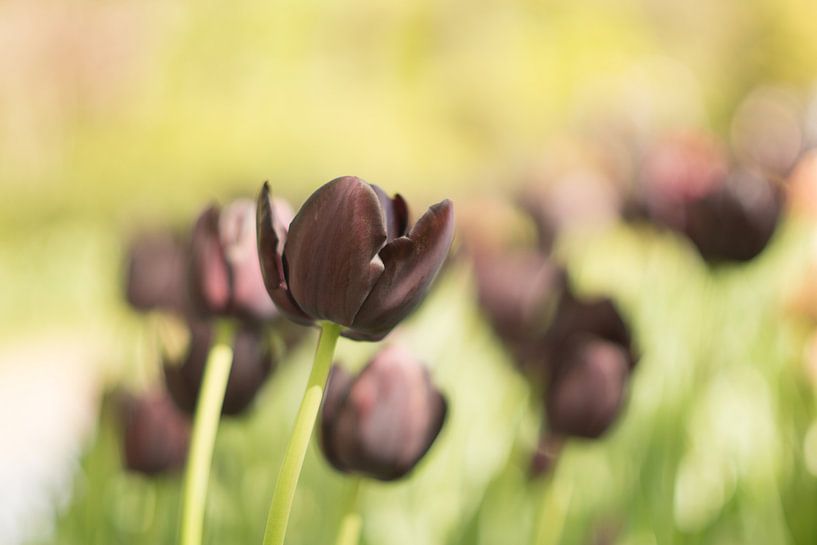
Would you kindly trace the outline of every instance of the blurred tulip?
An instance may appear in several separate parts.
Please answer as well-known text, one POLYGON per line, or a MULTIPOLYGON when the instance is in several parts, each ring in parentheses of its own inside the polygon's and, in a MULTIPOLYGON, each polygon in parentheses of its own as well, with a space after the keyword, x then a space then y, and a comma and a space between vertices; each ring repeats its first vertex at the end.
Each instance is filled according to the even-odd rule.
POLYGON ((615 420, 623 404, 627 383, 632 362, 629 353, 620 346, 605 340, 590 337, 571 345, 564 351, 548 388, 546 404, 549 426, 553 432, 569 436, 595 438, 603 434, 615 420))
POLYGON ((191 246, 190 279, 192 298, 199 310, 211 315, 234 315, 240 318, 256 321, 270 320, 278 315, 276 308, 266 291, 260 269, 256 241, 255 205, 250 199, 238 199, 221 210, 213 205, 202 212, 193 229, 191 246))
POLYGON ((146 395, 126 399, 124 403, 124 425, 123 448, 124 463, 127 469, 149 475, 153 475, 180 469, 185 463, 189 441, 190 427, 187 418, 179 412, 165 392, 158 391, 146 395))
POLYGON ((380 351, 356 377, 352 377, 340 367, 335 366, 331 374, 322 411, 322 435, 321 446, 330 464, 341 472, 358 473, 384 481, 399 479, 409 473, 429 449, 441 430, 447 413, 447 404, 443 396, 432 383, 427 369, 402 347, 390 346, 380 351))
POLYGON ((344 327, 344 335, 353 339, 374 341, 382 339, 421 302, 447 256, 453 237, 453 206, 447 199, 433 206, 410 229, 408 208, 401 196, 389 198, 382 190, 355 177, 348 176, 333 180, 320 188, 307 200, 288 227, 270 197, 269 184, 264 185, 258 199, 258 248, 267 289, 280 310, 302 324, 326 319, 344 327))
MULTIPOLYGON (((245 411, 250 405, 270 374, 275 365, 271 347, 264 328, 244 322, 237 330, 233 342, 233 358, 222 407, 222 415, 237 415, 245 411)), ((187 351, 181 364, 174 362, 166 362, 164 368, 167 389, 176 405, 187 414, 194 414, 197 399, 207 360, 215 336, 214 325, 204 322, 192 322, 190 326, 190 339, 187 351)))
POLYGON ((483 255, 475 257, 474 268, 480 305, 495 332, 506 345, 516 353, 530 343, 530 339, 538 339, 549 325, 560 297, 567 285, 567 278, 564 270, 542 255, 535 252, 519 252, 500 255, 483 255))
POLYGON ((764 250, 775 232, 782 212, 783 193, 778 186, 756 173, 743 169, 725 170, 724 160, 714 145, 700 138, 672 140, 661 144, 647 157, 642 174, 644 206, 649 219, 685 235, 694 245, 704 260, 710 263, 750 261, 764 250))
POLYGON ((188 304, 186 285, 186 248, 182 241, 170 231, 161 231, 139 235, 131 243, 127 255, 125 289, 127 301, 137 310, 146 311, 158 309, 181 312, 188 304))

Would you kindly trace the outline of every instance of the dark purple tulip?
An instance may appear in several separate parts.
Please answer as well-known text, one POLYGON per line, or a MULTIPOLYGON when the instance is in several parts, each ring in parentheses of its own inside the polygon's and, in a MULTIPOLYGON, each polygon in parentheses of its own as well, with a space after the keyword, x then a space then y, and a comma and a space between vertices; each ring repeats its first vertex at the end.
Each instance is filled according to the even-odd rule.
POLYGON ((191 248, 190 278, 193 300, 201 311, 214 315, 234 315, 248 320, 261 321, 273 319, 279 314, 266 291, 260 269, 256 241, 255 205, 251 200, 241 199, 233 202, 223 209, 213 206, 206 209, 199 217, 193 229, 191 248))
POLYGON ((704 259, 709 262, 746 262, 759 255, 768 244, 775 232, 783 211, 783 194, 779 188, 757 174, 743 170, 737 170, 730 174, 717 189, 688 204, 686 211, 685 233, 704 259))
POLYGON ((126 399, 123 413, 124 421, 123 451, 124 463, 127 469, 149 475, 153 475, 180 469, 185 463, 189 441, 190 429, 189 421, 174 405, 165 392, 158 391, 143 396, 126 399))
POLYGON ((326 319, 344 327, 344 335, 354 339, 375 341, 383 338, 421 302, 447 256, 453 237, 453 206, 447 199, 433 206, 410 228, 407 205, 401 196, 389 197, 380 188, 348 175, 329 182, 312 194, 289 224, 271 198, 269 184, 264 184, 258 202, 258 249, 267 290, 280 310, 294 320, 305 324, 326 319))
MULTIPOLYGON (((265 330, 259 326, 244 322, 237 330, 233 342, 233 361, 225 393, 222 414, 227 415, 237 415, 246 410, 252 402, 270 374, 274 366, 274 360, 265 330)), ((189 415, 194 413, 197 399, 207 360, 214 338, 213 324, 203 322, 190 323, 190 341, 187 353, 181 363, 167 362, 164 367, 167 388, 177 406, 189 415)))
MULTIPOLYGON (((545 336, 545 343, 550 346, 552 350, 562 351, 564 346, 573 343, 576 338, 581 337, 591 336, 617 344, 632 354, 632 338, 629 327, 625 322, 614 302, 608 298, 580 298, 576 296, 569 290, 564 290, 562 294, 554 317, 545 336)), ((631 362, 635 363, 634 356, 631 362)))
POLYGON ((595 438, 603 434, 615 420, 623 404, 632 361, 628 350, 618 344, 592 337, 578 339, 565 349, 548 387, 546 406, 549 425, 552 432, 567 436, 595 438))
POLYGON ((783 205, 782 191, 777 185, 761 175, 741 168, 727 169, 726 162, 716 146, 702 137, 689 137, 665 141, 649 154, 642 170, 643 209, 649 219, 686 236, 707 262, 744 262, 752 259, 762 252, 772 238, 781 217, 783 205))
POLYGON ((187 256, 186 246, 181 239, 169 231, 142 234, 131 242, 127 257, 125 287, 127 300, 136 310, 146 311, 159 309, 180 312, 188 305, 186 284, 187 256))
POLYGON ((567 279, 564 269, 554 264, 552 260, 536 252, 530 251, 498 255, 486 254, 474 256, 474 268, 480 305, 495 332, 508 348, 517 353, 522 350, 534 339, 539 339, 551 322, 557 303, 567 286, 567 279))
POLYGON ((427 369, 402 348, 393 346, 381 350, 357 376, 353 377, 336 365, 332 370, 322 411, 321 434, 321 446, 331 465, 342 472, 357 473, 385 481, 397 480, 409 473, 429 449, 441 430, 447 413, 447 404, 443 396, 432 383, 427 369))

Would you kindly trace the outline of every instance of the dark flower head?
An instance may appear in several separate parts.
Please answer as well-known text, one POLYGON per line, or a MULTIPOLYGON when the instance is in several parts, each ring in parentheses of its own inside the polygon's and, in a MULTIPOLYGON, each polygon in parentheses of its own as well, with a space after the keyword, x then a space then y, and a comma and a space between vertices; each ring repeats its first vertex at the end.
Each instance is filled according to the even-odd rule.
POLYGON ((127 301, 137 310, 146 311, 159 309, 177 312, 181 312, 188 304, 186 285, 187 252, 185 245, 180 238, 170 231, 160 231, 137 236, 131 243, 127 256, 125 287, 127 301))
POLYGON ((199 310, 211 315, 234 315, 248 320, 261 321, 273 319, 278 315, 275 306, 266 292, 259 266, 256 241, 255 205, 251 200, 239 199, 222 209, 212 206, 202 212, 193 228, 190 270, 192 297, 199 310))
POLYGON ((717 189, 688 204, 686 211, 686 222, 684 232, 707 262, 746 262, 759 255, 768 244, 775 232, 781 216, 783 207, 783 196, 778 187, 759 175, 745 170, 738 170, 731 173, 717 189))
POLYGON ((603 434, 615 420, 623 404, 631 366, 631 357, 627 350, 619 345, 602 339, 589 337, 575 342, 566 348, 549 384, 546 402, 547 416, 551 432, 563 435, 588 438, 596 438, 603 434))
POLYGON ((332 466, 342 472, 359 473, 384 481, 399 479, 411 471, 429 449, 441 430, 446 416, 447 406, 445 399, 432 383, 427 369, 402 348, 393 346, 381 350, 369 364, 354 378, 337 365, 333 368, 322 410, 321 447, 332 466))
MULTIPOLYGON (((222 411, 223 415, 236 415, 245 411, 253 401, 274 367, 274 360, 271 347, 264 329, 257 325, 249 323, 242 323, 236 332, 233 342, 233 360, 225 393, 222 411)), ((204 373, 206 362, 214 340, 214 329, 212 324, 205 322, 191 322, 190 327, 190 339, 187 351, 182 362, 167 361, 164 366, 164 370, 167 389, 177 406, 187 414, 193 414, 204 373)))
POLYGON ((158 391, 143 396, 125 398, 123 414, 124 419, 123 451, 124 463, 127 469, 150 475, 177 470, 184 466, 188 448, 190 428, 188 419, 179 412, 165 392, 158 391))
POLYGON ((496 255, 476 255, 474 261, 474 268, 480 306, 498 337, 515 353, 522 349, 533 339, 538 339, 550 324, 556 305, 567 286, 567 279, 565 271, 539 252, 519 252, 496 255))
POLYGON ((725 159, 716 145, 703 137, 689 138, 669 140, 658 145, 647 157, 642 170, 642 204, 645 215, 652 221, 686 236, 707 262, 744 262, 753 259, 767 246, 775 231, 781 217, 783 196, 779 187, 768 179, 754 172, 740 168, 728 169, 725 159))
POLYGON ((280 310, 294 320, 304 324, 326 319, 343 326, 345 336, 361 340, 381 340, 420 303, 447 256, 453 237, 453 207, 448 199, 434 205, 410 228, 407 205, 401 196, 389 197, 380 188, 348 175, 329 182, 312 194, 289 224, 271 198, 268 184, 264 184, 258 202, 258 249, 267 290, 280 310))

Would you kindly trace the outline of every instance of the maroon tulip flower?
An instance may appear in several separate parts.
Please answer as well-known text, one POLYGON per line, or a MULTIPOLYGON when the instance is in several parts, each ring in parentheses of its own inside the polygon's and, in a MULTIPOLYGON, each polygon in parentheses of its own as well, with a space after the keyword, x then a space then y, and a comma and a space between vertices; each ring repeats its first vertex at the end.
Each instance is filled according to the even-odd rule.
POLYGON ((480 306, 496 334, 514 354, 524 352, 532 340, 537 340, 542 336, 552 320, 558 302, 567 285, 566 271, 548 258, 536 252, 531 251, 493 255, 475 255, 474 268, 480 306))
MULTIPOLYGON (((222 408, 222 414, 231 416, 241 414, 248 408, 271 373, 275 365, 271 346, 267 340, 267 335, 262 327, 249 323, 242 323, 236 332, 233 342, 233 363, 231 367, 222 408)), ((173 400, 182 411, 190 415, 194 412, 209 353, 211 349, 215 334, 213 325, 205 322, 190 323, 190 341, 186 355, 181 363, 166 362, 164 367, 166 386, 173 400)))
POLYGON ((130 245, 127 258, 125 286, 127 300, 136 310, 145 311, 161 309, 176 312, 180 312, 188 306, 186 283, 187 255, 185 244, 175 234, 168 231, 141 234, 135 238, 130 245))
POLYGON ((397 480, 409 473, 429 449, 441 430, 447 413, 447 402, 432 383, 427 369, 402 348, 391 346, 379 352, 371 362, 354 378, 337 366, 333 367, 322 411, 322 448, 331 465, 342 472, 357 473, 385 481, 397 480))
POLYGON ((641 173, 643 192, 641 197, 643 214, 658 225, 666 227, 686 236, 708 263, 749 261, 761 253, 769 243, 779 223, 783 206, 783 193, 775 183, 757 173, 739 168, 729 169, 721 152, 714 143, 700 136, 689 136, 664 141, 648 154, 641 173))
POLYGON ((433 206, 410 228, 408 206, 400 195, 391 198, 379 188, 355 177, 348 176, 333 180, 320 188, 306 201, 291 223, 271 198, 268 183, 263 186, 258 202, 258 252, 267 289, 278 308, 293 320, 304 324, 325 320, 344 326, 343 335, 354 339, 374 341, 382 339, 421 302, 447 256, 453 237, 453 206, 447 199, 433 206))
POLYGON ((123 453, 125 466, 130 470, 149 475, 153 475, 177 470, 184 466, 189 443, 190 427, 187 418, 177 410, 173 403, 164 392, 154 392, 144 396, 126 399, 124 409, 124 422, 123 453))
MULTIPOLYGON (((199 217, 193 230, 190 271, 192 298, 199 310, 212 315, 232 315, 255 321, 266 321, 275 318, 278 313, 265 288, 259 265, 256 241, 255 205, 251 200, 240 199, 233 202, 222 210, 215 206, 208 207, 199 217)), ((279 203, 279 207, 284 211, 285 203, 279 203)))
POLYGON ((587 338, 574 343, 566 349, 548 387, 546 406, 550 430, 555 433, 573 437, 595 438, 607 431, 618 415, 624 401, 632 361, 629 352, 618 344, 596 338, 587 338))

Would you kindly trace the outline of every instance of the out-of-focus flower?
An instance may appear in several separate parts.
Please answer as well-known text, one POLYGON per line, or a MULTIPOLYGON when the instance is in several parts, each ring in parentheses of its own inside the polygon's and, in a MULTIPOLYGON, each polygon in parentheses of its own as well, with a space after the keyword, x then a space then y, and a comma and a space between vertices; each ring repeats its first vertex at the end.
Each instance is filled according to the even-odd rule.
POLYGON ((233 315, 247 320, 264 321, 275 318, 278 314, 275 306, 266 291, 260 269, 256 241, 255 205, 250 199, 240 199, 231 203, 222 210, 215 206, 211 206, 204 210, 197 220, 192 233, 190 270, 191 292, 194 303, 199 310, 211 315, 233 315))
POLYGON ((685 233, 696 247, 703 258, 708 262, 749 261, 761 253, 769 243, 777 228, 783 208, 783 195, 779 188, 757 174, 746 170, 736 170, 725 179, 718 189, 688 204, 685 233))
POLYGON ((433 384, 426 368, 401 346, 390 346, 380 351, 356 377, 352 377, 340 367, 335 366, 330 377, 322 410, 321 443, 323 451, 331 465, 340 471, 361 474, 385 481, 398 479, 409 473, 429 449, 441 430, 447 413, 447 404, 444 397, 433 384))
POLYGON ((453 237, 453 205, 448 199, 434 205, 410 229, 408 207, 400 195, 391 198, 378 187, 351 176, 334 179, 320 188, 307 200, 288 226, 271 199, 269 185, 264 185, 258 199, 258 251, 267 288, 272 299, 283 313, 302 323, 327 320, 343 326, 345 336, 355 339, 376 341, 382 339, 421 302, 447 256, 453 237))
POLYGON ((550 325, 560 297, 567 286, 566 271, 538 252, 520 252, 497 255, 481 255, 474 258, 474 268, 480 305, 495 332, 510 350, 516 354, 526 351, 532 339, 539 339, 550 325))
POLYGON ((185 245, 180 238, 168 230, 142 234, 133 239, 127 253, 125 288, 127 301, 137 310, 146 311, 159 309, 168 311, 181 312, 188 304, 185 273, 187 258, 185 245))
MULTIPOLYGON (((242 323, 236 331, 233 343, 233 360, 222 406, 222 415, 236 415, 245 411, 252 402, 275 366, 273 351, 264 328, 256 324, 242 323)), ((167 361, 164 367, 165 378, 167 389, 176 405, 187 414, 193 414, 204 373, 208 356, 215 336, 214 325, 207 322, 190 322, 190 338, 186 354, 181 362, 167 361)))
POLYGON ((188 447, 190 431, 189 421, 178 410, 164 391, 157 391, 138 397, 129 397, 124 400, 123 415, 124 425, 123 448, 124 463, 127 469, 149 475, 153 475, 180 469, 184 465, 188 447))
POLYGON ((628 351, 615 343, 594 338, 572 343, 563 353, 549 385, 546 401, 548 422, 551 430, 556 433, 574 437, 596 438, 605 432, 615 420, 622 407, 632 361, 628 351))
POLYGON ((647 156, 641 176, 642 188, 641 202, 646 216, 658 225, 667 227, 686 236, 693 244, 704 259, 709 263, 750 261, 764 250, 775 232, 782 212, 783 196, 779 186, 754 171, 738 168, 728 171, 725 161, 716 144, 701 135, 672 138, 661 143, 647 156))

